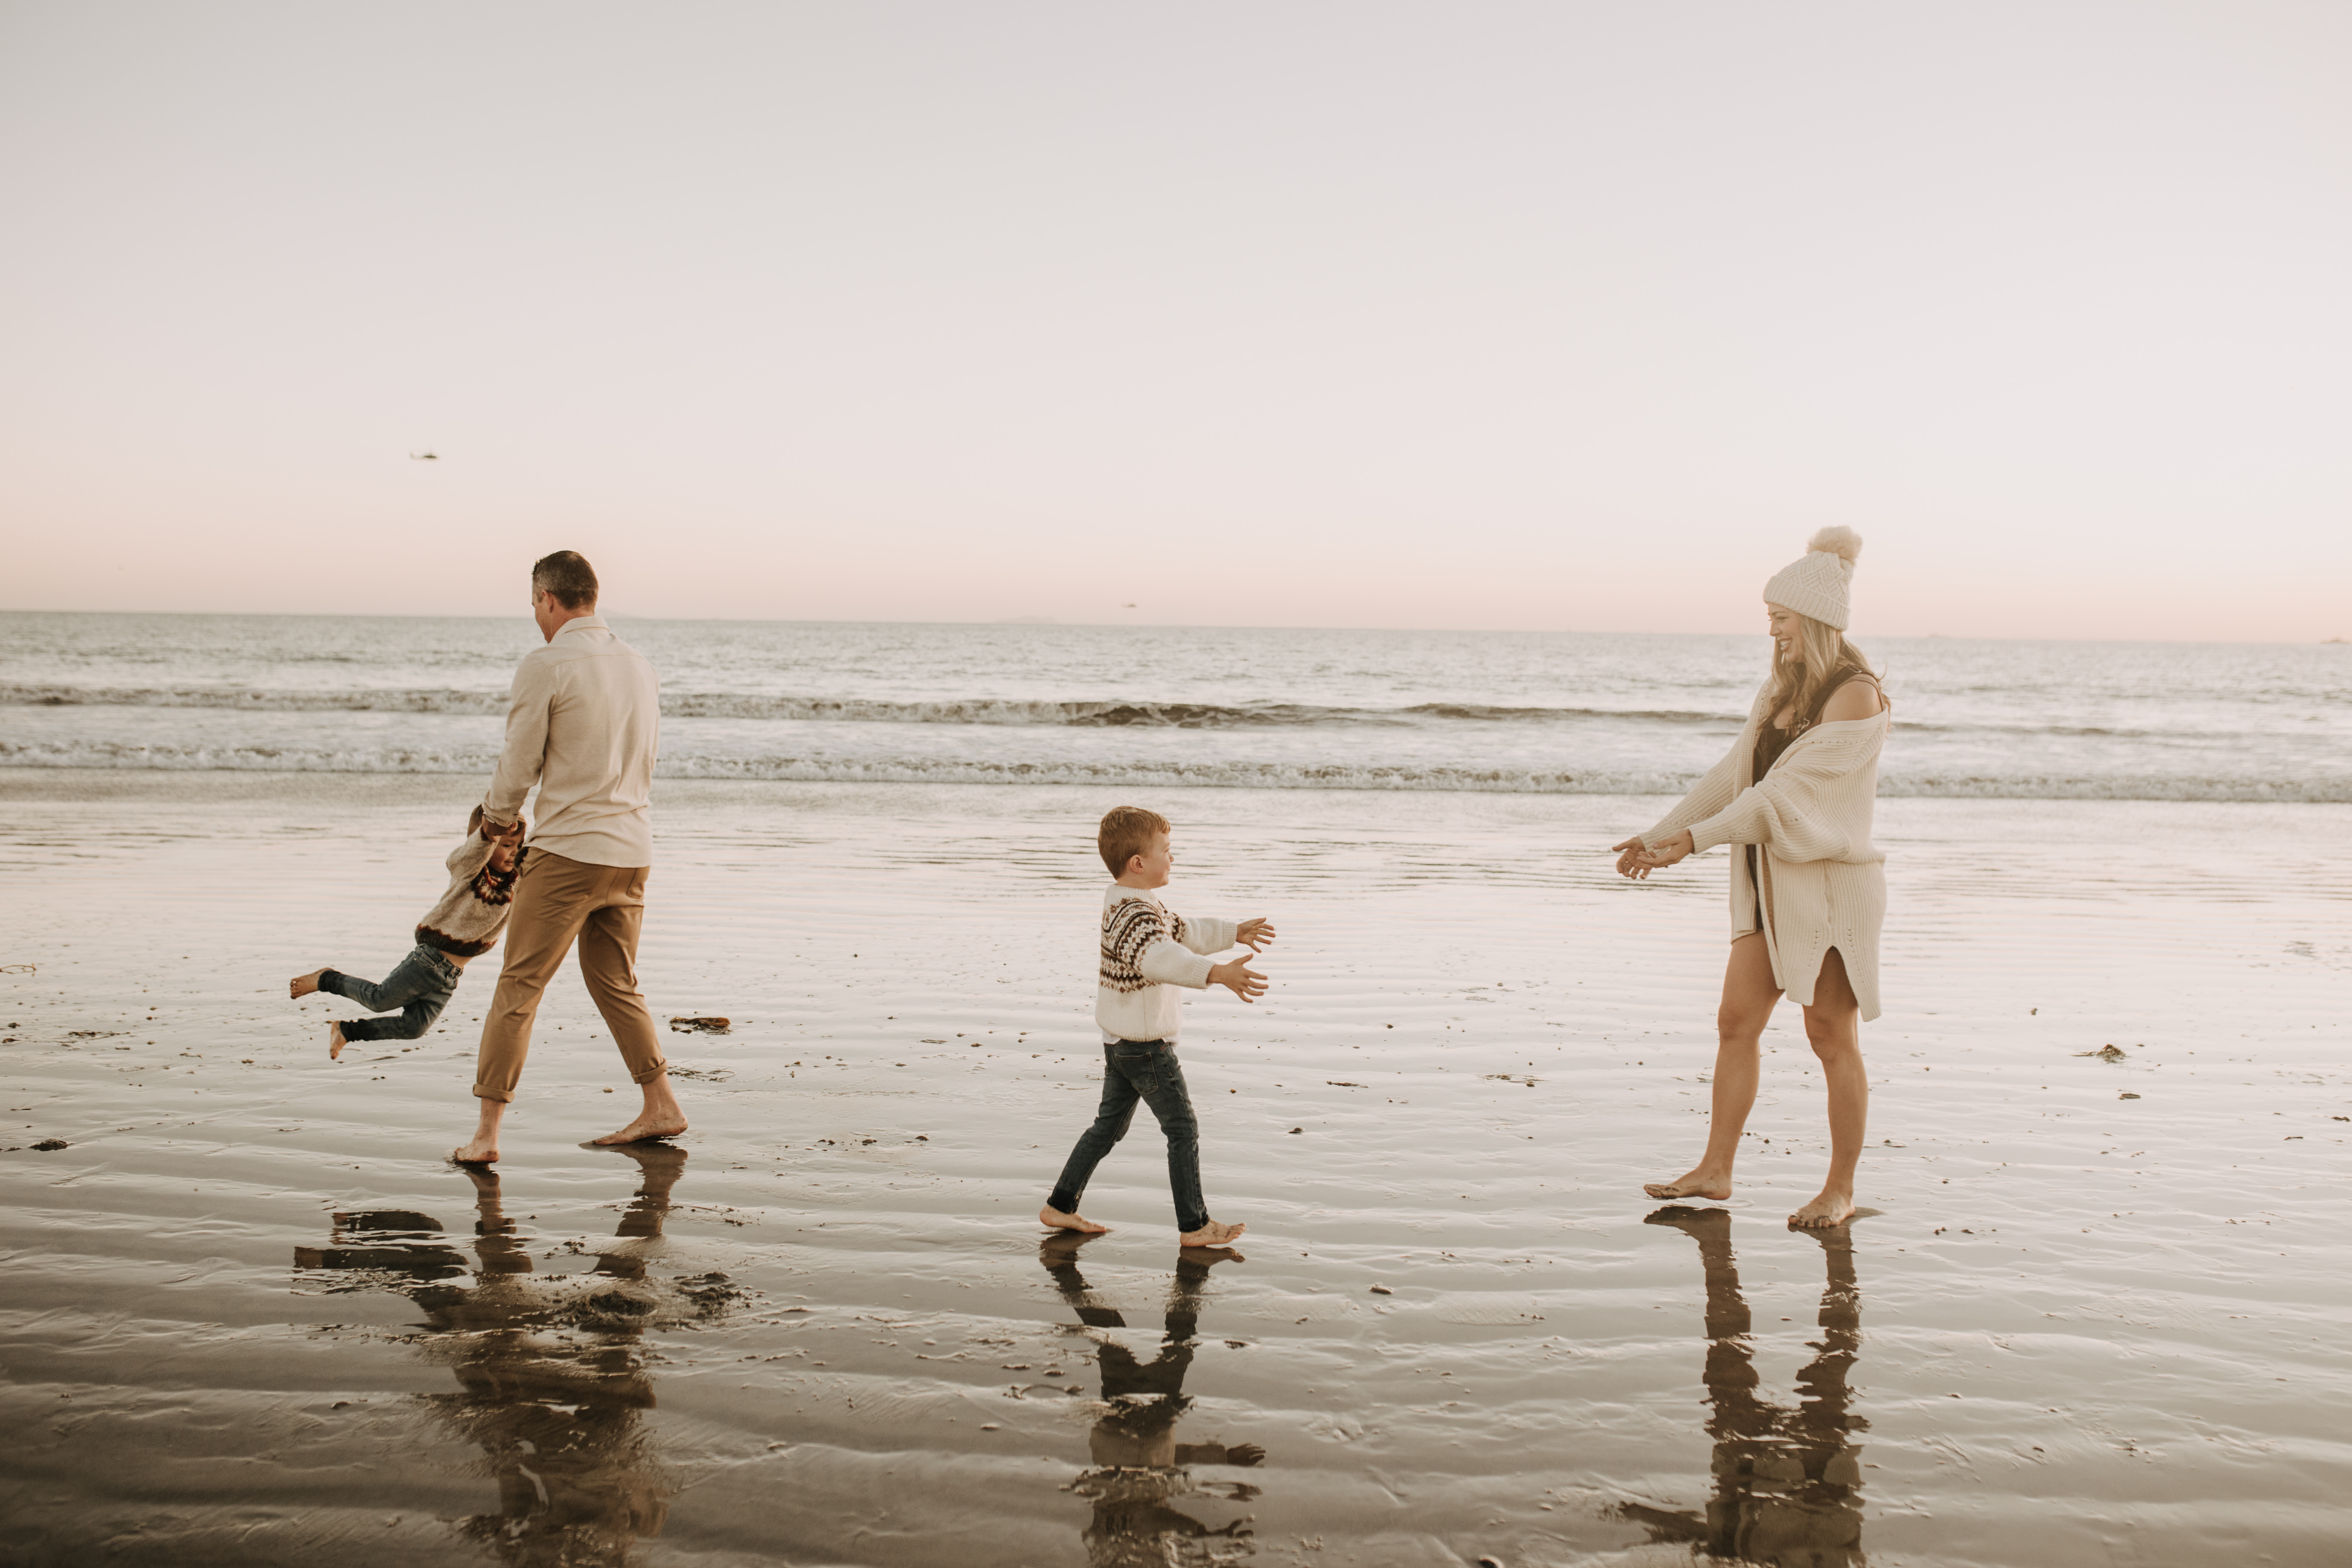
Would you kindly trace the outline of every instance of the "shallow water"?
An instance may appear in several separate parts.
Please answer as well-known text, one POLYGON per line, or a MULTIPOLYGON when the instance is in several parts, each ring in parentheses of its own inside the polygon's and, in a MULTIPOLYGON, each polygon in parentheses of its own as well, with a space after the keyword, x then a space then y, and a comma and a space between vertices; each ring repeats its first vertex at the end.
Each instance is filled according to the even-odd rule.
MULTIPOLYGON (((1611 795, 1681 792, 1731 743, 1767 671, 1762 637, 633 620, 614 625, 653 661, 663 680, 662 776, 797 781, 1103 784, 1611 795)), ((537 637, 527 619, 0 613, 0 765, 485 774, 496 761, 513 663, 537 637)), ((1894 736, 1882 763, 1882 795, 2352 803, 2352 647, 1863 638, 1895 696, 1894 736)))
POLYGON ((1599 847, 1647 822, 1660 803, 1604 798, 1179 791, 1177 908, 1277 918, 1268 1003, 1191 1002, 1185 1047, 1213 1210, 1251 1226, 1231 1258, 1180 1258, 1149 1124, 1109 1160, 1087 1202, 1110 1236, 1042 1247, 1031 1214, 1093 1103, 1091 821, 1112 797, 1086 789, 666 784, 645 980, 658 1012, 731 1016, 727 1037, 669 1037, 697 1126, 674 1150, 591 1151, 576 1142, 625 1118, 627 1082, 576 985, 554 993, 494 1183, 436 1161, 464 1130, 479 969, 433 1036, 324 1059, 323 1022, 350 1004, 284 999, 285 976, 318 965, 386 968, 433 894, 467 779, 2 773, 7 1085, 4 1562, 857 1563, 1659 1563, 1708 1554, 1787 1563, 2341 1563, 2347 1555, 2344 1163, 2352 816, 2343 806, 1896 800, 1880 807, 1892 889, 1884 1018, 1864 1032, 1876 1092, 1860 1220, 1827 1237, 1786 1229, 1824 1157, 1817 1087, 1791 1008, 1779 1020, 1737 1199, 1662 1210, 1634 1184, 1679 1171, 1699 1142, 1723 938, 1720 855, 1642 887, 1616 883, 1599 847))

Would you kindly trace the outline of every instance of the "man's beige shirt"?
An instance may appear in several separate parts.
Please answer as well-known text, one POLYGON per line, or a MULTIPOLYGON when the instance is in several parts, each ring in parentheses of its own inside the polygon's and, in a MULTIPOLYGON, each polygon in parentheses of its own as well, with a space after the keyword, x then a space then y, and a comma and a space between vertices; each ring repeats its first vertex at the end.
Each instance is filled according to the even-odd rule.
POLYGON ((502 823, 516 818, 533 783, 540 788, 530 847, 585 863, 630 868, 651 865, 650 785, 657 750, 658 682, 651 664, 593 615, 566 622, 551 641, 523 657, 513 679, 504 748, 483 804, 486 816, 502 823))

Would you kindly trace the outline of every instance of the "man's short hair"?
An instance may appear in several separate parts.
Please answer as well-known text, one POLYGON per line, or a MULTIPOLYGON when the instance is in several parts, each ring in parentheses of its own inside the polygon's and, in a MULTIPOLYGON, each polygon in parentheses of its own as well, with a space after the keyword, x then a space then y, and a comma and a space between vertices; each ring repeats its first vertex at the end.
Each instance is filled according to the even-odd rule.
POLYGON ((595 574, 587 560, 576 552, 566 550, 545 555, 532 565, 531 581, 534 593, 550 593, 567 609, 575 611, 594 606, 600 590, 595 574))
POLYGON ((1149 852, 1155 836, 1171 831, 1170 822, 1155 811, 1135 806, 1115 807, 1103 816, 1098 830, 1098 853, 1115 879, 1125 873, 1131 858, 1149 852))

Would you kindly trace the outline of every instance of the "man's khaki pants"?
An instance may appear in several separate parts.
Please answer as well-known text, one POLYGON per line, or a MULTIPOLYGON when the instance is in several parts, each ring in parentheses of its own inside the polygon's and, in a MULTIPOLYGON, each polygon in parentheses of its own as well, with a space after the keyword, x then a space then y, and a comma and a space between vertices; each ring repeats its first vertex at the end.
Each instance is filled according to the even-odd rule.
POLYGON ((576 938, 583 977, 635 1082, 642 1085, 666 1070, 656 1026, 638 987, 635 967, 649 868, 601 867, 533 848, 528 852, 505 933, 506 956, 482 1035, 474 1096, 487 1100, 511 1102, 529 1047, 531 1027, 543 994, 576 938))

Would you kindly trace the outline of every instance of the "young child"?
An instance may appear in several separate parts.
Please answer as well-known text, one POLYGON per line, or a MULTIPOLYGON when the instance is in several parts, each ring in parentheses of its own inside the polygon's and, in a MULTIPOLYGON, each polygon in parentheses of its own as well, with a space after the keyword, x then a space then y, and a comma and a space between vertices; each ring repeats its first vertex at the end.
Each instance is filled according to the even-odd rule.
POLYGON ((495 838, 483 837, 481 807, 474 808, 467 837, 445 862, 452 876, 450 887, 415 929, 416 946, 379 985, 326 968, 292 979, 289 994, 297 1000, 319 991, 342 995, 376 1013, 400 1009, 400 1018, 330 1023, 330 1058, 337 1059, 347 1042, 417 1038, 428 1030, 451 999, 466 963, 494 946, 507 920, 524 851, 520 847, 526 826, 520 819, 495 838))
POLYGON ((1096 1020, 1104 1034, 1105 1085, 1096 1120, 1078 1140, 1039 1218, 1046 1226, 1094 1235, 1108 1229, 1076 1212, 1097 1165, 1128 1131, 1138 1100, 1150 1106, 1167 1139, 1170 1177, 1182 1247, 1221 1246, 1242 1234, 1244 1225, 1213 1223, 1202 1199, 1199 1172, 1197 1123, 1176 1053, 1182 988, 1224 985, 1248 1003, 1265 990, 1265 980, 1240 957, 1217 964, 1211 956, 1240 944, 1258 952, 1276 933, 1263 917, 1245 921, 1187 920, 1169 911, 1155 894, 1170 881, 1173 861, 1169 822, 1143 807, 1118 807, 1103 816, 1098 831, 1098 851, 1115 879, 1104 902, 1096 1020))

